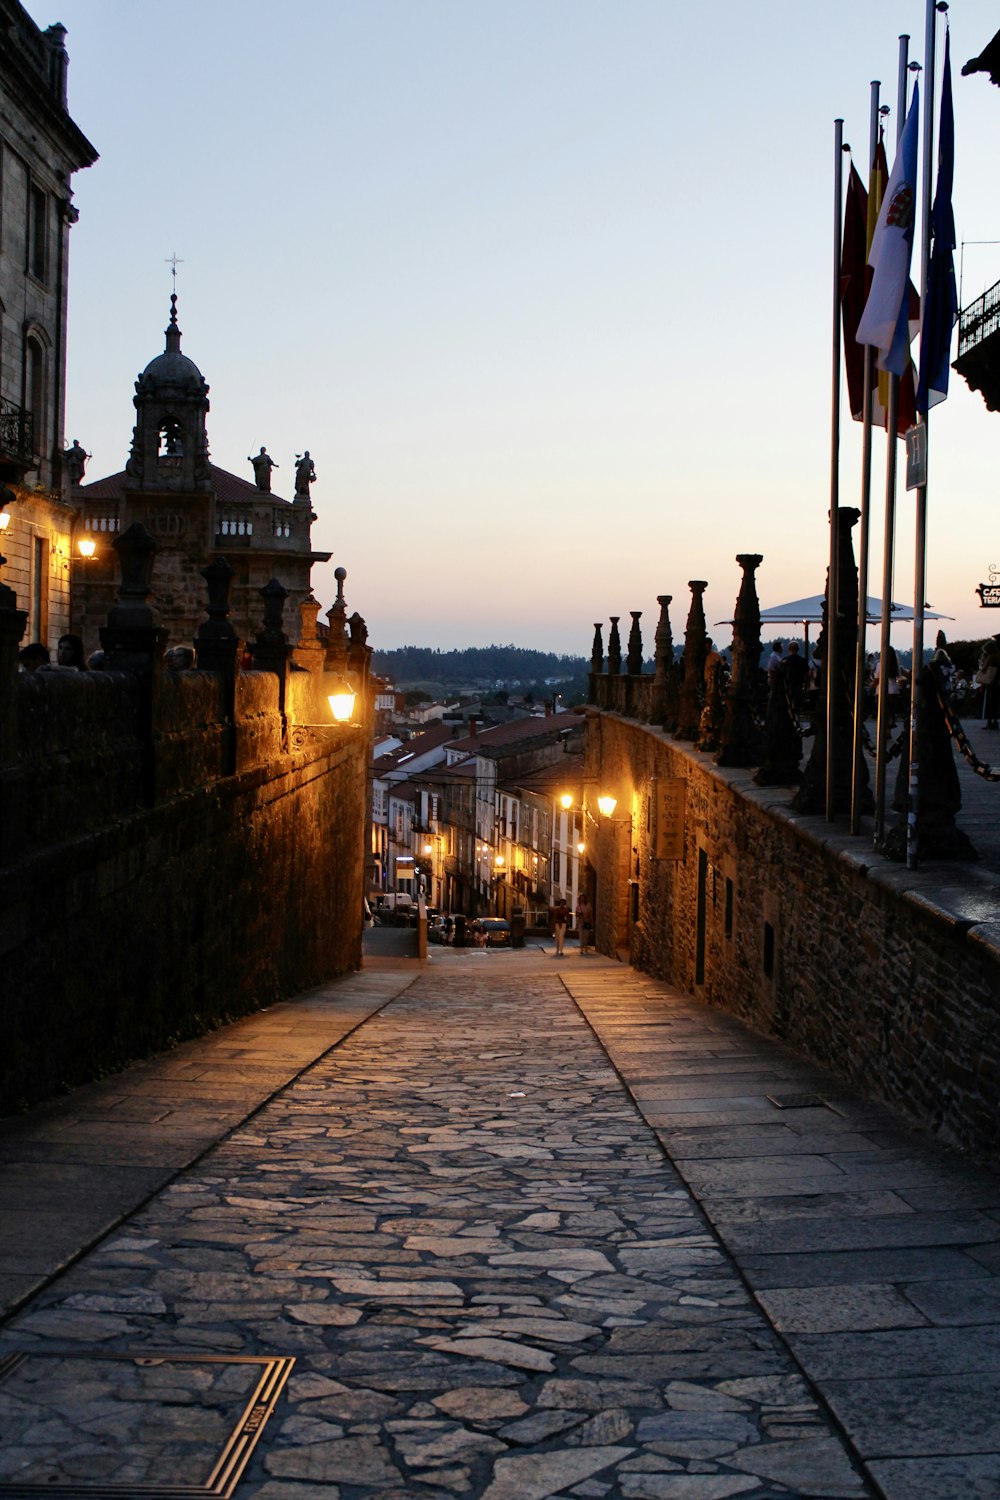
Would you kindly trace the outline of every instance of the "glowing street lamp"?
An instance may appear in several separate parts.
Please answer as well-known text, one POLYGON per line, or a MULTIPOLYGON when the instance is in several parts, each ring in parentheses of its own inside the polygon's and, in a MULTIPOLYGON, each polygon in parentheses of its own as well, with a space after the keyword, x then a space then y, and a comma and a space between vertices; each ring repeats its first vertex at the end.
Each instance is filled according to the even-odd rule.
POLYGON ((563 809, 568 810, 573 806, 574 799, 573 794, 569 792, 565 792, 560 797, 560 802, 563 809))
POLYGON ((344 678, 340 678, 334 687, 334 691, 327 697, 334 720, 339 723, 345 723, 351 720, 355 706, 356 694, 344 678))
POLYGON ((503 854, 497 854, 493 862, 498 870, 503 867, 505 860, 503 854))
POLYGON ((96 549, 96 543, 93 538, 81 538, 78 543, 78 550, 81 556, 84 560, 88 560, 93 557, 96 549))
POLYGON ((6 532, 10 522, 10 513, 5 509, 0 511, 0 533, 6 532))
POLYGON ((598 797, 598 807, 602 816, 609 818, 613 815, 617 804, 617 800, 613 795, 605 794, 598 797))

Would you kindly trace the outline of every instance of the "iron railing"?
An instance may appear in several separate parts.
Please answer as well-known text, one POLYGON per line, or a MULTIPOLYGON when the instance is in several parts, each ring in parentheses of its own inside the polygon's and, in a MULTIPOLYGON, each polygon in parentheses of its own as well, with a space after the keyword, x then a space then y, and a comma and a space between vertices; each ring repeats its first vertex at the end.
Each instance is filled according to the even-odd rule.
POLYGON ((6 399, 0 399, 0 451, 9 458, 15 460, 31 460, 34 456, 34 434, 33 413, 6 399))
POLYGON ((961 311, 960 320, 958 354, 960 358, 982 343, 1000 328, 1000 280, 979 298, 961 311))

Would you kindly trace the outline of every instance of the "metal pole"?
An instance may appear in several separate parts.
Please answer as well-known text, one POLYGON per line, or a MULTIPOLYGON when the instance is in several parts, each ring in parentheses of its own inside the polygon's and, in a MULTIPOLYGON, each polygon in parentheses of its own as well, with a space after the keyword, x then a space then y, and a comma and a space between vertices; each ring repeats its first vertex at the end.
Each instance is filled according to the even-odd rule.
MULTIPOLYGON (((925 481, 916 491, 916 510, 913 641, 910 694, 909 783, 906 854, 906 868, 916 869, 918 862, 919 773, 918 754, 918 731, 921 713, 920 680, 923 664, 926 576, 926 520, 927 488, 925 481)), ((926 78, 923 132, 921 243, 921 322, 927 299, 933 156, 936 0, 926 0, 925 47, 925 74, 926 78)), ((925 465, 929 464, 928 417, 920 419, 925 427, 925 465)))
POLYGON ((840 272, 841 250, 843 119, 837 118, 835 124, 833 299, 831 435, 830 504, 830 556, 827 595, 827 623, 826 656, 823 666, 826 676, 826 820, 832 823, 835 813, 834 748, 834 717, 836 705, 836 679, 837 671, 836 628, 839 611, 838 562, 839 532, 839 468, 841 351, 840 330, 840 272))
MULTIPOLYGON (((894 539, 899 378, 890 374, 887 404, 887 444, 882 596, 879 666, 874 842, 875 849, 880 848, 885 838, 888 720, 888 681, 886 666, 891 642, 890 635, 894 561, 894 539)), ((906 106, 909 34, 899 36, 896 146, 898 151, 905 122, 906 106)))
MULTIPOLYGON (((864 349, 863 440, 858 572, 858 632, 856 653, 853 703, 853 742, 850 827, 852 834, 860 833, 861 817, 861 775, 863 760, 864 707, 870 514, 872 446, 872 400, 873 350, 869 344, 864 349)), ((870 85, 869 186, 878 140, 880 80, 873 80, 870 85)))

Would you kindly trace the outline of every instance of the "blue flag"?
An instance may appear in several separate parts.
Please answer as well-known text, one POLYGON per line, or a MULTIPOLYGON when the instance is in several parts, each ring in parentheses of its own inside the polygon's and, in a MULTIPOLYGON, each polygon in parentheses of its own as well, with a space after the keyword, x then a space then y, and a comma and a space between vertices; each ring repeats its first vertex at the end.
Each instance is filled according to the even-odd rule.
POLYGON ((925 305, 922 316, 918 390, 916 399, 917 411, 926 417, 929 408, 947 397, 949 379, 951 338, 958 311, 953 255, 956 239, 952 200, 954 169, 954 124, 950 62, 950 33, 946 32, 942 88, 937 185, 930 220, 931 244, 925 305))
POLYGON ((919 98, 916 85, 891 176, 884 194, 867 261, 873 269, 873 279, 856 334, 857 343, 872 345, 877 351, 877 368, 902 376, 909 363, 908 293, 910 261, 913 247, 918 147, 919 98))

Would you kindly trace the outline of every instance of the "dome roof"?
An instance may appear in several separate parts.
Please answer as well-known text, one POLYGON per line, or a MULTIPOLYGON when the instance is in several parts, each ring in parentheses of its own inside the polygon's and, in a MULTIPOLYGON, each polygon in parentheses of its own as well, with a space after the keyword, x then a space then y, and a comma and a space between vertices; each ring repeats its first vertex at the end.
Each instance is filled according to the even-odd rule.
POLYGON ((153 384, 189 390, 200 394, 207 390, 207 385, 201 372, 193 361, 180 351, 181 332, 177 322, 177 297, 175 293, 171 297, 171 308, 169 324, 165 332, 165 350, 149 362, 139 378, 138 385, 143 386, 153 384))

